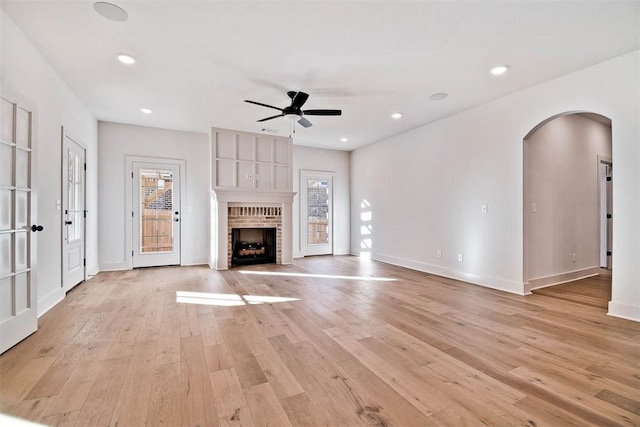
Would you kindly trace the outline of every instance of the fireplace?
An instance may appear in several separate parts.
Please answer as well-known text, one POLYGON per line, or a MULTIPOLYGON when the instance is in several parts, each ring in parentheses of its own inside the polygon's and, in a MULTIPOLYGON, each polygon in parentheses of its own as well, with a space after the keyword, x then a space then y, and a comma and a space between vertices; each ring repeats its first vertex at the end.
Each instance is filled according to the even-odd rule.
POLYGON ((276 263, 277 244, 276 243, 276 228, 233 228, 231 234, 232 248, 231 266, 255 264, 276 263))

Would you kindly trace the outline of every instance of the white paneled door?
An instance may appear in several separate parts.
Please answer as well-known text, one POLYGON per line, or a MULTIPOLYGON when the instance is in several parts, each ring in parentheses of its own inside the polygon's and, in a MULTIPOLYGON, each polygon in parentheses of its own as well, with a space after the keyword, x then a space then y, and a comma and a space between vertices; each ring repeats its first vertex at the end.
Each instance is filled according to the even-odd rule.
POLYGON ((180 205, 180 165, 167 163, 150 163, 133 161, 132 166, 132 187, 133 209, 132 213, 133 251, 133 268, 140 267, 174 265, 179 265, 181 260, 180 245, 181 228, 180 205))
POLYGON ((35 275, 36 233, 44 228, 36 224, 36 197, 33 162, 35 158, 34 151, 34 116, 33 109, 4 90, 0 94, 0 292, 0 354, 37 330, 37 305, 35 275))
POLYGON ((85 168, 85 149, 75 141, 72 137, 65 133, 63 128, 62 155, 62 205, 63 209, 62 222, 62 284, 65 292, 85 280, 85 168))

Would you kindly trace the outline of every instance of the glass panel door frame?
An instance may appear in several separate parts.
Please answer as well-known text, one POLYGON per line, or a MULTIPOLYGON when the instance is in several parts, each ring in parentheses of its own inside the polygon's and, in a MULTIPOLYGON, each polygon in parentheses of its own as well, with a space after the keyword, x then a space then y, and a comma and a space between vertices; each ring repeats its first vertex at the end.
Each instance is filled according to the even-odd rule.
POLYGON ((125 192, 125 208, 124 212, 125 218, 125 261, 129 268, 134 268, 146 266, 173 265, 181 265, 184 258, 182 239, 182 199, 181 195, 186 194, 184 174, 186 170, 186 164, 185 160, 134 156, 125 156, 126 167, 125 192), (174 238, 173 243, 175 247, 174 251, 155 254, 140 254, 138 242, 139 242, 140 224, 141 219, 135 212, 141 210, 133 203, 137 203, 135 199, 137 195, 136 187, 140 186, 139 179, 136 172, 141 167, 145 169, 173 169, 175 176, 174 180, 177 184, 175 194, 172 194, 172 199, 175 203, 171 216, 172 220, 178 219, 175 226, 174 238))
MULTIPOLYGON (((334 173, 325 171, 301 170, 299 187, 300 191, 300 238, 302 251, 304 256, 323 255, 333 255, 333 187, 334 173), (322 188, 321 194, 326 188, 326 223, 319 218, 319 222, 311 223, 309 215, 309 208, 313 209, 308 202, 310 194, 308 184, 314 181, 322 188), (322 186, 322 182, 326 183, 326 187, 322 186)), ((320 211, 320 216, 325 217, 324 213, 320 211)), ((320 201, 324 206, 324 200, 320 201)))
POLYGON ((37 130, 37 115, 35 106, 7 87, 0 85, 0 176, 0 353, 4 352, 37 330, 38 326, 37 287, 37 234, 44 229, 37 222, 37 170, 36 166, 37 130))
POLYGON ((62 127, 62 192, 61 196, 62 206, 62 218, 61 233, 62 251, 61 282, 65 293, 81 282, 87 279, 86 264, 86 146, 62 127))

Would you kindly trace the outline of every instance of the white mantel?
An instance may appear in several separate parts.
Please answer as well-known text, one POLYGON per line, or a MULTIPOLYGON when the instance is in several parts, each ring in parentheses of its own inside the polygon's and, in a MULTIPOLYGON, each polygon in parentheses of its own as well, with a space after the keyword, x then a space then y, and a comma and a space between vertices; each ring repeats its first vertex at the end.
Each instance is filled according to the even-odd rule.
POLYGON ((293 233, 292 226, 293 222, 292 213, 293 196, 297 193, 289 192, 266 192, 221 190, 213 189, 212 194, 212 234, 219 237, 212 239, 212 254, 211 267, 217 270, 225 270, 229 268, 227 255, 228 251, 228 207, 233 206, 277 206, 281 208, 282 218, 281 264, 293 264, 293 233))

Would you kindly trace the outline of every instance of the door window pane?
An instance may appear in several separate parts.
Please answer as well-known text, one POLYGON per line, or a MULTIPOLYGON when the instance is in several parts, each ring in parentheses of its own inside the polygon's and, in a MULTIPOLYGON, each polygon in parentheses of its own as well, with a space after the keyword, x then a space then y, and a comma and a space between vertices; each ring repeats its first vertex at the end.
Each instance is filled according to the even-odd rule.
POLYGON ((140 202, 141 207, 140 248, 141 253, 173 252, 173 200, 172 196, 173 180, 173 175, 171 171, 141 169, 139 174, 140 182, 140 202))
POLYGON ((329 213, 329 186, 327 180, 315 179, 307 179, 307 207, 308 211, 307 232, 307 244, 325 244, 329 243, 328 227, 329 213))

